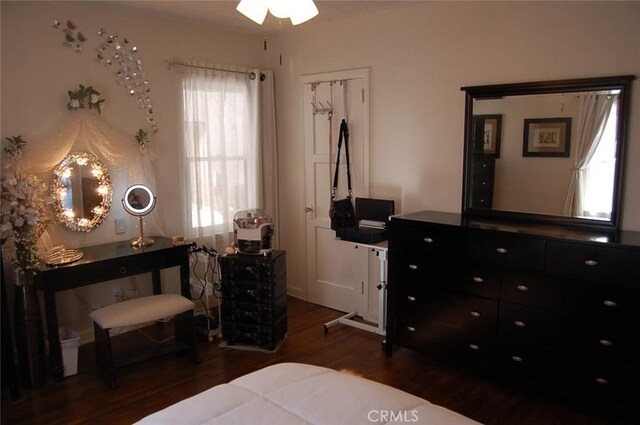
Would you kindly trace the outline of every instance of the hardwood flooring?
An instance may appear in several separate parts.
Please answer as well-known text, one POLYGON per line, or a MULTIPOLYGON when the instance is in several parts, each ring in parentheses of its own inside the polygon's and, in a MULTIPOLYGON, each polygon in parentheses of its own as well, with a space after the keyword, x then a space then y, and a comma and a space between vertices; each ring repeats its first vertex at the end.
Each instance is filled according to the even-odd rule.
MULTIPOLYGON (((118 376, 120 387, 114 391, 94 372, 93 343, 80 346, 78 374, 58 383, 49 380, 44 386, 33 390, 22 389, 24 400, 12 403, 3 395, 1 409, 1 424, 130 424, 143 417, 202 391, 268 365, 283 362, 300 362, 328 367, 374 380, 406 391, 486 424, 624 424, 633 422, 621 413, 598 410, 595 406, 567 402, 499 381, 435 363, 427 357, 409 349, 396 348, 392 357, 386 357, 381 348, 381 337, 351 327, 337 325, 324 334, 322 325, 342 313, 289 297, 289 336, 276 354, 218 348, 218 339, 211 343, 201 340, 200 345, 201 364, 193 364, 187 356, 168 356, 148 361, 120 370, 118 376)), ((136 331, 120 336, 133 346, 143 337, 136 331)))

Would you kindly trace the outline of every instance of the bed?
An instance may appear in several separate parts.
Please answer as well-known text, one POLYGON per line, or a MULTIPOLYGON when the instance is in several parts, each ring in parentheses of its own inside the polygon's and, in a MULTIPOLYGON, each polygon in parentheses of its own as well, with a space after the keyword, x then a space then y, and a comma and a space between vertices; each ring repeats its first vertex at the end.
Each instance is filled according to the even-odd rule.
POLYGON ((317 425, 394 424, 403 423, 449 425, 479 424, 459 414, 397 389, 382 384, 327 368, 296 363, 280 363, 243 376, 225 384, 219 385, 144 418, 137 423, 141 425, 160 424, 209 424, 213 425, 232 424, 240 425, 247 424, 256 425, 313 424, 317 425))

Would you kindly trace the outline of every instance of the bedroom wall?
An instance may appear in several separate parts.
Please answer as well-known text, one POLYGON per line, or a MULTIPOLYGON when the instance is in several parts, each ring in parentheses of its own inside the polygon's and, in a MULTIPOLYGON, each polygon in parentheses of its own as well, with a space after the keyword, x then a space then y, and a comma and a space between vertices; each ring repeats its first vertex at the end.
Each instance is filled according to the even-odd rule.
MULTIPOLYGON (((272 45, 282 56, 282 65, 275 65, 278 133, 279 138, 281 241, 288 253, 288 280, 305 281, 304 198, 304 161, 300 75, 366 67, 371 69, 371 117, 370 196, 395 199, 400 213, 426 209, 459 212, 461 207, 463 152, 464 97, 459 87, 486 84, 629 74, 640 76, 640 2, 421 2, 412 6, 324 25, 311 26, 291 37, 281 33, 272 45)), ((640 114, 640 80, 633 85, 631 120, 628 142, 622 228, 640 231, 640 114)))
MULTIPOLYGON (((196 23, 140 13, 135 10, 124 9, 115 2, 100 3, 88 2, 12 2, 3 0, 1 4, 1 137, 21 134, 28 141, 53 129, 70 113, 65 107, 68 101, 67 90, 76 89, 79 83, 94 86, 106 100, 100 116, 107 124, 133 137, 138 128, 146 128, 145 117, 122 87, 116 84, 114 71, 95 61, 97 30, 102 27, 110 34, 114 32, 136 44, 152 88, 153 111, 161 131, 152 140, 152 148, 156 156, 155 166, 158 206, 167 236, 181 234, 180 209, 176 207, 179 194, 176 160, 178 156, 177 93, 174 89, 174 74, 164 65, 164 60, 203 59, 222 64, 241 66, 264 67, 267 60, 261 37, 212 28, 196 23), (64 34, 51 26, 55 19, 64 22, 69 18, 89 39, 82 54, 63 46, 64 34)), ((114 301, 114 291, 120 287, 129 295, 131 279, 58 293, 59 324, 81 331, 83 343, 94 337, 88 313, 91 307, 110 304, 114 301)), ((74 247, 127 239, 129 235, 115 235, 114 218, 128 217, 118 201, 126 188, 115 186, 113 206, 108 218, 100 227, 88 234, 71 233, 59 224, 53 231, 53 243, 74 247)), ((163 274, 163 284, 177 292, 178 272, 174 269, 163 274)), ((142 294, 150 294, 150 280, 146 275, 132 278, 142 294)))

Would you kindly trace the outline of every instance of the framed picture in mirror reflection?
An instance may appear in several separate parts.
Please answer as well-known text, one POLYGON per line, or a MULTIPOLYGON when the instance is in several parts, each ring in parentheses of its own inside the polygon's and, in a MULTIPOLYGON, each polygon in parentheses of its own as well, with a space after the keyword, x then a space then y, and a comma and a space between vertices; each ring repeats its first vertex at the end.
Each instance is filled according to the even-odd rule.
POLYGON ((571 117, 562 117, 560 118, 547 118, 525 119, 524 124, 523 153, 523 157, 570 157, 571 127, 571 117))
POLYGON ((502 123, 502 115, 496 114, 491 115, 477 115, 473 116, 473 127, 474 153, 488 155, 498 158, 500 157, 500 146, 502 123))

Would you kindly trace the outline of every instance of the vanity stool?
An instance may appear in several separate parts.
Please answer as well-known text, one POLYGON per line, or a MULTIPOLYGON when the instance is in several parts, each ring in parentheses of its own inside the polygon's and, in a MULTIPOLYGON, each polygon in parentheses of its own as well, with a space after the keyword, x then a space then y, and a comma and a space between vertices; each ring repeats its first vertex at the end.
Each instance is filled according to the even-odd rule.
POLYGON ((173 294, 162 294, 128 300, 110 305, 94 311, 90 315, 94 322, 94 329, 96 349, 96 365, 99 371, 105 375, 112 388, 117 388, 117 383, 115 373, 116 368, 127 365, 159 355, 188 350, 194 363, 200 363, 195 330, 194 303, 181 295, 173 294), (175 337, 172 341, 163 343, 151 353, 146 350, 138 350, 126 353, 122 359, 114 359, 109 331, 110 329, 131 326, 135 326, 163 319, 174 315, 175 337))

